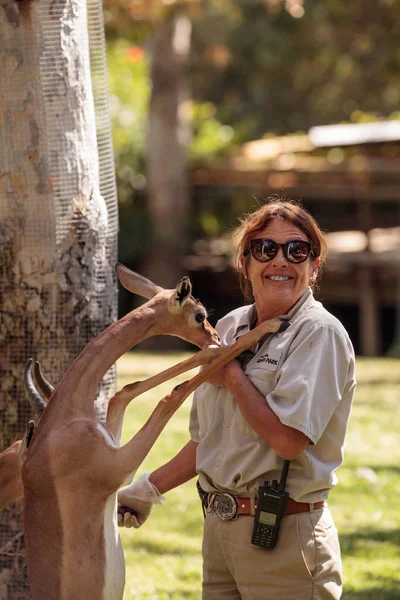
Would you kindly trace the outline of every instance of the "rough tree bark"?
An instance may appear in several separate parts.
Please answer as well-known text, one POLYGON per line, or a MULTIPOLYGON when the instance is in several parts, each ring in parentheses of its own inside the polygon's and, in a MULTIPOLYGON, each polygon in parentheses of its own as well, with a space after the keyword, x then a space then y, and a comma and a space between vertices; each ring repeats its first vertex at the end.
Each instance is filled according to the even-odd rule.
MULTIPOLYGON (((40 360, 47 378, 55 384, 83 347, 112 321, 115 291, 112 267, 106 260, 107 210, 99 189, 96 132, 90 76, 85 4, 84 0, 40 0, 35 3, 0 0, 0 349, 0 451, 22 435, 31 416, 23 390, 23 366, 30 355, 40 360)), ((21 503, 17 503, 0 514, 0 598, 16 600, 29 597, 24 558, 21 503)), ((99 393, 98 414, 104 416, 108 381, 99 393)))

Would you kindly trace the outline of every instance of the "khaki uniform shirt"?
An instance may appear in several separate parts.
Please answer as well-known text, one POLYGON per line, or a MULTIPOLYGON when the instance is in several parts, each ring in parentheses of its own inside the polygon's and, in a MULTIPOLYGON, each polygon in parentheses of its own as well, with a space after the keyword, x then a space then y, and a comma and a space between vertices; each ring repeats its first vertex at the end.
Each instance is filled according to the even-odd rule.
MULTIPOLYGON (((282 316, 292 322, 285 332, 268 335, 244 369, 251 382, 265 396, 266 401, 282 423, 303 432, 312 442, 290 465, 286 489, 295 501, 313 503, 327 498, 329 491, 337 482, 335 472, 342 462, 344 441, 355 388, 354 351, 347 333, 341 323, 315 299, 309 287, 288 314, 282 316)), ((191 438, 197 443, 197 470, 202 488, 207 491, 227 491, 240 496, 253 496, 265 481, 279 480, 283 461, 271 447, 254 431, 243 417, 234 397, 227 388, 204 383, 195 392, 190 419, 191 438)), ((255 304, 233 310, 216 324, 223 345, 230 344, 249 330, 256 317, 255 304)))

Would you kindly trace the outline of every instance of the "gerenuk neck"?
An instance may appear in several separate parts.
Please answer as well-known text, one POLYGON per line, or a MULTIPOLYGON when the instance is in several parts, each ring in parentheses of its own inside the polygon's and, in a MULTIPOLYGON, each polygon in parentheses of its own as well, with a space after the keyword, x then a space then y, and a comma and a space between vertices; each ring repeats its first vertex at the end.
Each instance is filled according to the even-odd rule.
POLYGON ((88 344, 75 360, 67 371, 57 387, 55 395, 59 397, 58 402, 64 400, 69 403, 70 408, 74 403, 75 399, 81 409, 83 409, 83 399, 87 400, 88 406, 92 408, 96 391, 104 375, 121 356, 142 341, 151 336, 164 333, 162 325, 163 317, 167 309, 164 301, 158 301, 156 297, 112 324, 88 344))

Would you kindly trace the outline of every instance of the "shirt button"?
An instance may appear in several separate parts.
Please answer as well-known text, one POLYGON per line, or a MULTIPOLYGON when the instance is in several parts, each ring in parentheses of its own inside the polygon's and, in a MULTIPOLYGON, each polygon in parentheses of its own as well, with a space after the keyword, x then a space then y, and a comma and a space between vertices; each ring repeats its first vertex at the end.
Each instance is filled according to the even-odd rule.
POLYGON ((218 468, 221 464, 221 461, 219 460, 217 460, 215 464, 218 468))
POLYGON ((224 423, 225 427, 229 427, 230 425, 230 421, 228 420, 227 419, 224 423))

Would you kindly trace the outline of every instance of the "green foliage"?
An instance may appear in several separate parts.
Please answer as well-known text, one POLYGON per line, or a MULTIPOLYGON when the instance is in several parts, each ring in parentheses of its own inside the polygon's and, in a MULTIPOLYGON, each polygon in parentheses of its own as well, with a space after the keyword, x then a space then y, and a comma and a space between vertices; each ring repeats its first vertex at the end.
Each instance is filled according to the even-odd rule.
MULTIPOLYGON (((393 600, 400 597, 400 583, 398 575, 400 560, 400 518, 398 508, 398 499, 400 492, 400 443, 399 383, 400 361, 395 359, 357 359, 358 386, 348 433, 344 464, 338 472, 339 484, 331 493, 329 503, 340 533, 344 570, 344 589, 343 600, 393 600)), ((201 600, 201 542, 203 516, 193 481, 169 492, 163 505, 155 506, 148 522, 138 530, 120 530, 127 563, 127 579, 124 600, 201 600)), ((138 472, 150 471, 168 461, 189 439, 187 428, 190 408, 189 398, 170 421, 138 472)), ((118 363, 118 387, 149 376, 166 368, 184 358, 183 354, 158 355, 137 352, 123 356, 118 363)), ((123 437, 124 442, 140 428, 158 401, 172 389, 174 385, 188 378, 188 374, 158 388, 135 400, 128 409, 124 425, 123 437)))
POLYGON ((313 125, 349 121, 354 111, 370 112, 386 117, 398 109, 400 97, 399 72, 396 66, 398 60, 400 4, 385 0, 330 0, 322 3, 317 0, 304 1, 304 11, 291 11, 289 3, 261 2, 238 0, 238 2, 221 4, 209 3, 208 8, 194 24, 192 63, 192 74, 194 98, 213 102, 218 108, 217 118, 237 131, 249 119, 253 127, 244 126, 245 136, 241 140, 261 137, 267 130, 282 134, 299 130, 306 130, 313 125))
POLYGON ((223 125, 216 117, 217 109, 215 105, 209 102, 200 103, 198 102, 192 102, 191 121, 192 134, 193 134, 189 150, 189 155, 192 160, 197 161, 204 159, 209 160, 223 153, 231 147, 234 139, 234 132, 233 128, 227 125, 223 125))
MULTIPOLYGON (((149 58, 140 46, 130 44, 125 40, 119 40, 108 44, 107 54, 113 135, 118 180, 121 185, 135 189, 142 189, 146 183, 143 174, 144 157, 146 148, 147 120, 151 83, 149 77, 149 58)), ((191 159, 211 159, 231 146, 234 135, 233 129, 229 126, 222 124, 216 117, 217 108, 210 102, 194 102, 187 102, 187 115, 190 121, 193 135, 189 151, 191 159)), ((122 201, 126 198, 123 192, 122 201)))
POLYGON ((130 199, 133 191, 143 189, 145 182, 143 171, 144 156, 146 143, 148 106, 150 96, 149 63, 148 57, 140 46, 133 45, 124 40, 118 40, 108 45, 107 56, 110 97, 110 106, 112 123, 114 148, 119 195, 119 200, 123 203, 130 199))

